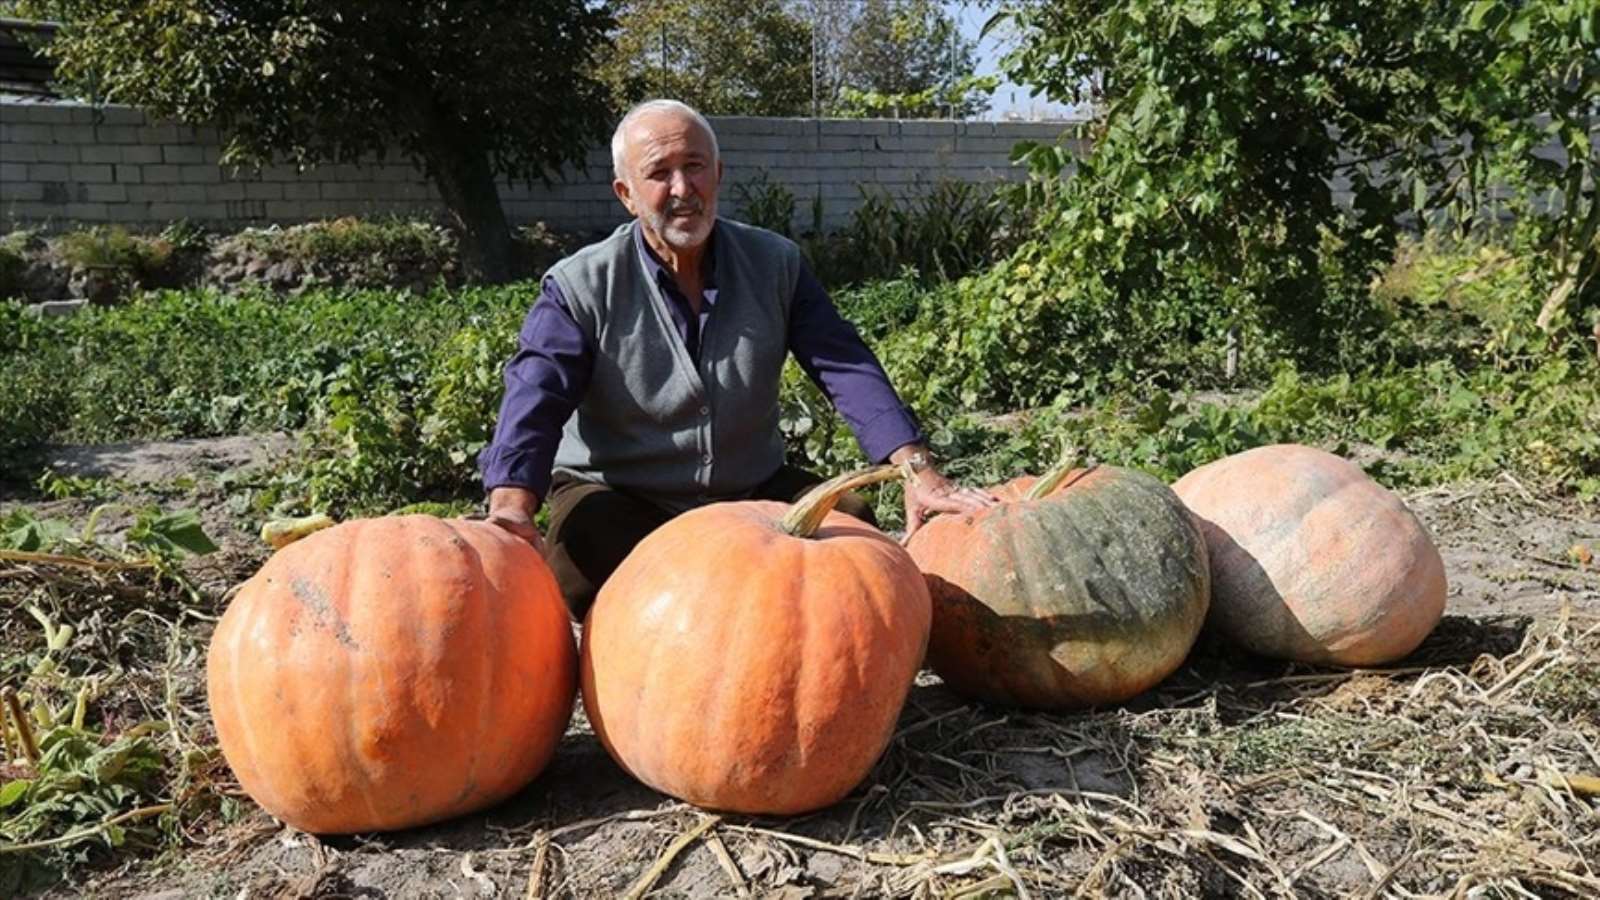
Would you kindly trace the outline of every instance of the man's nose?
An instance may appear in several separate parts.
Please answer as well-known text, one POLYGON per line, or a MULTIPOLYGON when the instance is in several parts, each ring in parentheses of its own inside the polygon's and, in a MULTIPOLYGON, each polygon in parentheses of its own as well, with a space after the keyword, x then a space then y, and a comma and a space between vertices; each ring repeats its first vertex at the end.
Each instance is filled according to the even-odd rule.
POLYGON ((686 171, 680 169, 673 172, 670 185, 673 196, 682 197, 690 196, 694 191, 692 180, 686 171))

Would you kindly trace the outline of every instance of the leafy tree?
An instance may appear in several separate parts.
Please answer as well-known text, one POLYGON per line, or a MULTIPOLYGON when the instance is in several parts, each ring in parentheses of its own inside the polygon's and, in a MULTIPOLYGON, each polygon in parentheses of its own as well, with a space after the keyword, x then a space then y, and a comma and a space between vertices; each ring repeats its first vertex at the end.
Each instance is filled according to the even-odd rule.
MULTIPOLYGON (((1300 351, 1337 366, 1345 347, 1366 358, 1384 323, 1365 286, 1402 231, 1396 221, 1472 229, 1497 220, 1506 187, 1531 201, 1558 189, 1555 208, 1522 202, 1559 262, 1548 308, 1594 286, 1597 257, 1593 115, 1600 88, 1599 0, 1483 0, 1473 5, 1426 0, 1356 3, 1345 0, 1042 0, 1009 5, 1022 42, 1006 63, 1014 80, 1038 86, 1053 99, 1095 108, 1090 155, 1079 161, 1064 147, 1032 146, 1023 154, 1044 177, 1029 188, 1041 217, 1033 240, 986 283, 996 296, 1063 299, 1104 311, 1104 334, 1148 333, 1153 354, 1164 340, 1220 342, 1219 330, 1246 327, 1295 336, 1300 351), (1552 159, 1545 148, 1553 136, 1566 148, 1564 158, 1552 159), (1337 189, 1347 185, 1355 199, 1345 206, 1337 189)), ((1121 355, 1104 362, 1136 374, 1149 360, 1121 355)))
POLYGON ((935 0, 865 0, 857 11, 841 5, 838 9, 851 18, 838 63, 840 89, 835 112, 847 115, 887 115, 911 118, 970 117, 986 111, 994 82, 975 78, 975 42, 960 35, 957 24, 935 0))
POLYGON ((144 107, 160 116, 218 126, 225 137, 224 164, 357 162, 370 154, 403 153, 432 178, 460 230, 466 273, 492 282, 510 278, 512 245, 495 178, 545 179, 563 163, 580 165, 611 119, 604 86, 588 74, 613 24, 605 8, 584 0, 424 0, 399 6, 375 0, 262 0, 245 4, 197 0, 32 0, 23 4, 30 13, 60 19, 65 26, 50 47, 62 78, 101 99, 144 107))
POLYGON ((807 116, 811 107, 811 36, 807 24, 789 14, 780 0, 622 0, 618 5, 618 30, 615 48, 600 68, 600 76, 623 106, 650 97, 670 97, 684 101, 705 113, 768 116, 807 116))

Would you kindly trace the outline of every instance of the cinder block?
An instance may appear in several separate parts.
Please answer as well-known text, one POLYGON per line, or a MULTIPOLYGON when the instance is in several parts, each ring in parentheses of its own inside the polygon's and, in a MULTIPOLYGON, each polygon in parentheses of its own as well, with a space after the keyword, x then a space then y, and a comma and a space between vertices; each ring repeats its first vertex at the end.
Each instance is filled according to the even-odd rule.
POLYGON ((126 190, 128 201, 134 203, 169 202, 170 185, 132 184, 126 186, 126 190))
POLYGON ((24 163, 8 161, 10 157, 0 157, 0 186, 24 181, 27 177, 28 166, 24 163))
POLYGON ((184 137, 180 136, 180 129, 175 125, 168 123, 160 123, 146 126, 140 129, 138 136, 141 143, 159 145, 177 144, 183 141, 184 137))
POLYGON ((55 144, 38 145, 39 149, 37 155, 38 161, 65 164, 72 164, 80 161, 82 147, 74 144, 55 144))
POLYGON ((824 152, 835 151, 858 151, 875 147, 870 136, 862 135, 850 135, 824 132, 818 139, 818 149, 824 152))
POLYGON ((16 202, 29 202, 42 201, 44 197, 44 184, 37 182, 31 182, 20 179, 2 179, 0 183, 0 206, 16 202))
POLYGON ((221 201, 240 201, 245 199, 245 184, 240 182, 224 182, 213 187, 208 191, 208 195, 212 200, 221 201))
POLYGON ((95 127, 94 136, 97 143, 102 144, 134 144, 139 142, 140 136, 138 127, 121 125, 100 125, 95 127))
POLYGON ((120 184, 91 184, 86 185, 85 199, 92 203, 115 203, 120 204, 128 201, 128 186, 120 184))
POLYGON ((196 164, 204 162, 204 157, 200 147, 190 144, 169 144, 163 147, 163 161, 169 164, 196 164))
POLYGON ((260 168, 259 177, 262 181, 273 182, 292 182, 300 180, 304 176, 295 166, 278 164, 260 168))
POLYGON ((167 187, 166 199, 175 203, 198 204, 205 203, 208 199, 205 187, 198 185, 171 185, 167 187))
POLYGON ((63 214, 64 205, 56 203, 23 201, 8 205, 3 212, 19 223, 41 221, 58 218, 63 214))
POLYGON ((5 109, 4 118, 9 123, 25 122, 48 125, 63 124, 70 124, 70 115, 64 110, 55 106, 34 104, 0 104, 5 109))
POLYGON ((23 143, 46 144, 53 142, 56 126, 41 124, 22 123, 24 124, 8 124, 4 130, 3 140, 9 143, 23 143))
POLYGON ((74 103, 63 107, 67 110, 69 123, 76 124, 93 125, 99 121, 99 109, 87 104, 74 103))
POLYGON ((118 203, 108 206, 107 221, 123 224, 142 224, 151 222, 148 203, 118 203))
POLYGON ((39 150, 41 146, 47 147, 52 145, 20 144, 0 144, 0 159, 14 163, 26 163, 39 161, 39 150))
POLYGON ((97 143, 94 126, 86 124, 51 125, 52 140, 57 143, 88 145, 97 143))
POLYGON ((92 145, 79 148, 79 162, 97 164, 117 163, 122 161, 122 146, 92 145))
POLYGON ((109 105, 101 108, 101 120, 104 124, 118 126, 141 126, 147 124, 148 119, 145 113, 138 108, 119 105, 109 105))
POLYGON ((70 167, 66 165, 53 163, 35 163, 29 164, 27 178, 33 181, 49 181, 64 182, 70 178, 70 167))
POLYGON ((141 184, 143 180, 142 167, 135 165, 117 164, 113 169, 114 182, 124 184, 141 184))
POLYGON ((275 182, 253 182, 244 184, 244 196, 247 200, 270 201, 281 201, 283 197, 283 185, 275 182))
POLYGON ((174 184, 180 182, 180 167, 173 165, 147 165, 143 167, 144 182, 158 184, 174 184))
POLYGON ((74 202, 63 205, 61 215, 68 219, 85 222, 97 222, 106 220, 108 209, 106 203, 80 202, 74 202))
POLYGON ((266 215, 265 201, 255 200, 238 200, 225 203, 226 218, 239 221, 251 221, 264 219, 266 215))
POLYGON ((130 164, 156 164, 162 161, 161 147, 138 144, 120 146, 121 161, 130 164))
POLYGON ((311 181, 289 183, 284 185, 283 192, 284 200, 314 200, 321 199, 322 195, 321 187, 317 182, 311 181))
POLYGON ((276 200, 266 202, 266 218, 282 221, 301 221, 307 217, 302 202, 298 201, 276 200))
POLYGON ((218 184, 222 182, 222 170, 212 164, 182 165, 179 170, 180 182, 188 184, 218 184))

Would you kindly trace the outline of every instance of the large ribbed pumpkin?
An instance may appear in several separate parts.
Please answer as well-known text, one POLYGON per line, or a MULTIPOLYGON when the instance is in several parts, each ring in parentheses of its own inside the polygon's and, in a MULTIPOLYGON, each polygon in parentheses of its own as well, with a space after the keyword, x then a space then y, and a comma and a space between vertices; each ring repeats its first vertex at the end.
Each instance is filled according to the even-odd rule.
POLYGON ((207 663, 209 701, 222 751, 245 791, 270 813, 297 828, 317 834, 397 829, 442 820, 496 803, 523 787, 546 766, 568 722, 576 691, 576 652, 568 617, 551 573, 532 547, 491 524, 416 515, 350 521, 301 539, 276 553, 240 590, 214 632, 207 663))
POLYGON ((915 534, 907 547, 929 580, 935 610, 928 661, 953 689, 988 702, 1044 709, 1075 708, 1123 701, 1155 685, 1181 665, 1204 623, 1209 595, 1206 547, 1197 527, 1169 488, 1148 474, 1101 465, 1087 470, 1057 470, 1040 485, 1025 477, 993 490, 1002 503, 975 513, 936 517, 915 534))
POLYGON ((830 510, 838 495, 854 486, 897 474, 888 467, 821 485, 795 506, 757 501, 717 503, 681 515, 645 538, 603 585, 585 623, 581 656, 582 694, 588 718, 606 749, 625 770, 653 788, 703 807, 747 813, 792 814, 824 807, 842 798, 865 778, 885 748, 925 652, 930 616, 928 592, 914 563, 898 544, 862 521, 830 510))
POLYGON ((1440 620, 1445 605, 1446 581, 1441 557, 1423 526, 1396 495, 1376 483, 1355 464, 1322 450, 1298 445, 1278 445, 1253 449, 1192 470, 1173 486, 1200 521, 1211 550, 1214 595, 1209 626, 1251 652, 1273 657, 1308 662, 1363 666, 1393 662, 1414 650, 1440 620))

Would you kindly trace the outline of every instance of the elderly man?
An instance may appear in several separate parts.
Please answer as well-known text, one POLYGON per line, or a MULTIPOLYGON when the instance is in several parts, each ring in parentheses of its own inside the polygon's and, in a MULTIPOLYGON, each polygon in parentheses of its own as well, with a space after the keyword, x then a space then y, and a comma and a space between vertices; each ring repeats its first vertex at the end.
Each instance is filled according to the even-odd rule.
MULTIPOLYGON (((842 319, 793 242, 771 232, 716 217, 723 168, 714 133, 702 115, 677 101, 657 100, 638 105, 623 118, 613 136, 614 192, 635 220, 551 267, 520 332, 520 346, 504 372, 507 386, 493 442, 479 456, 493 522, 531 541, 548 558, 571 612, 581 619, 602 583, 640 540, 678 513, 713 501, 752 498, 791 501, 821 478, 785 464, 778 405, 781 368, 789 352, 828 395, 871 460, 908 463, 917 474, 906 490, 907 529, 915 531, 929 513, 971 511, 996 501, 987 493, 954 485, 934 467, 917 424, 854 329, 842 319), (541 541, 532 519, 542 498, 551 504, 548 545, 541 541)), ((839 508, 871 522, 871 509, 857 499, 839 508)))

